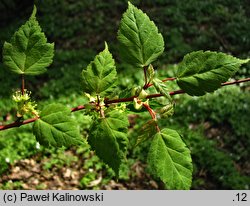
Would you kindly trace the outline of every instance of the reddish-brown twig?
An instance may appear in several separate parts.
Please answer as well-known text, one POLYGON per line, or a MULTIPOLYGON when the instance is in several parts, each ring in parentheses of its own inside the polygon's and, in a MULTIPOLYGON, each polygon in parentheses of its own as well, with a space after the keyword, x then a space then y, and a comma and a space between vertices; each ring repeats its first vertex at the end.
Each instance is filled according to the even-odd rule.
MULTIPOLYGON (((29 119, 22 121, 14 122, 6 125, 2 125, 0 126, 0 130, 4 130, 15 127, 20 127, 20 126, 34 122, 39 118, 37 117, 29 119)), ((107 105, 115 103, 127 102, 134 101, 132 100, 136 97, 134 96, 130 97, 111 100, 105 100, 105 104, 107 105)), ((236 81, 222 83, 221 86, 225 86, 237 84, 250 81, 250 78, 244 78, 246 79, 234 80, 236 81)), ((85 105, 81 105, 71 109, 72 112, 74 112, 85 109, 85 105)), ((186 93, 182 90, 177 90, 169 93, 171 95, 182 94, 186 93)), ((145 97, 148 99, 154 98, 162 96, 162 94, 152 94, 145 97)), ((167 78, 166 81, 168 81, 167 78)), ((173 78, 172 80, 174 80, 173 78)))

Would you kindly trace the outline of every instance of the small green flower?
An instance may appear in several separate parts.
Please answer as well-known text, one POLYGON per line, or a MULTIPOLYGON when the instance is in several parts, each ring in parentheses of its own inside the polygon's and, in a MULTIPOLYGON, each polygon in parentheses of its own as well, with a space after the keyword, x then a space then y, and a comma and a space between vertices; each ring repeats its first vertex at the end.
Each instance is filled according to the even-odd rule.
POLYGON ((31 101, 31 92, 26 90, 25 89, 23 95, 22 92, 19 90, 13 94, 13 99, 17 104, 17 117, 22 117, 26 114, 28 115, 32 115, 39 116, 38 111, 35 109, 37 105, 35 102, 31 101))
POLYGON ((19 90, 17 90, 13 95, 13 99, 16 103, 28 101, 30 98, 31 92, 26 90, 24 90, 24 94, 21 94, 23 93, 19 90))
POLYGON ((115 105, 114 110, 116 110, 120 112, 121 112, 121 113, 126 111, 126 104, 124 103, 119 104, 121 105, 115 105))

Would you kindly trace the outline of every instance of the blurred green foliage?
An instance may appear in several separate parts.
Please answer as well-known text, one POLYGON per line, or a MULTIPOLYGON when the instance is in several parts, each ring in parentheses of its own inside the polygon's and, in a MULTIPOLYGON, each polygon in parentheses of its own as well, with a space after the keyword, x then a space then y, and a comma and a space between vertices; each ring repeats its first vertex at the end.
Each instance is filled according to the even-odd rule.
MULTIPOLYGON (((131 2, 139 7, 148 14, 150 18, 154 21, 163 35, 166 47, 165 52, 160 59, 160 63, 172 63, 179 62, 185 54, 197 50, 205 50, 222 51, 243 58, 249 56, 250 40, 250 3, 246 0, 211 0, 207 1, 193 0, 182 0, 178 1, 170 0, 133 0, 131 2)), ((98 50, 102 49, 104 41, 107 41, 116 58, 119 58, 116 37, 121 16, 127 7, 127 0, 94 0, 90 1, 84 0, 35 0, 31 1, 27 0, 22 1, 18 0, 9 1, 3 0, 0 4, 0 46, 2 47, 3 42, 9 39, 13 33, 29 16, 35 3, 38 8, 38 19, 42 28, 50 42, 55 42, 57 49, 65 50, 81 50, 87 48, 98 50)), ((237 76, 249 75, 249 71, 250 65, 244 70, 239 71, 237 76)), ((80 56, 76 61, 80 61, 80 56)))
MULTIPOLYGON (((132 3, 138 6, 147 13, 156 24, 163 34, 166 44, 166 54, 163 59, 173 62, 180 60, 185 54, 191 51, 203 49, 229 52, 237 56, 249 55, 250 39, 250 27, 248 26, 250 23, 250 3, 246 0, 211 0, 207 1, 193 0, 182 0, 178 1, 170 0, 133 0, 132 3)), ((120 19, 127 6, 127 0, 107 0, 109 1, 95 0, 90 1, 82 0, 45 0, 25 1, 16 0, 10 1, 4 0, 0 5, 1 17, 0 15, 1 28, 1 42, 9 38, 9 32, 2 32, 3 31, 13 31, 13 26, 25 20, 31 12, 34 1, 38 8, 38 19, 42 27, 50 41, 56 41, 56 48, 71 49, 78 49, 85 48, 100 49, 104 41, 115 42, 120 19)))
POLYGON ((213 180, 226 189, 240 188, 249 189, 250 187, 250 178, 246 176, 249 175, 248 166, 250 150, 250 138, 248 130, 250 123, 249 115, 250 97, 249 92, 246 88, 237 86, 228 86, 218 90, 212 94, 208 94, 200 98, 193 98, 184 95, 177 99, 175 115, 171 124, 172 126, 181 125, 183 132, 183 137, 187 142, 191 149, 195 164, 199 166, 199 172, 203 167, 213 180), (190 133, 190 129, 196 131, 190 133), (182 118, 184 114, 186 118, 182 118))

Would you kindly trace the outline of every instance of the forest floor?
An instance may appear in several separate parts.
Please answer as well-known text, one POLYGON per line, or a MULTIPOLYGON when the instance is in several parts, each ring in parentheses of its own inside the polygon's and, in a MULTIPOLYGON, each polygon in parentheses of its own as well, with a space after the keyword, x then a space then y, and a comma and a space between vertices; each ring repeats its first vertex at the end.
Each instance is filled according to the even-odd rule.
MULTIPOLYGON (((27 159, 21 160, 12 165, 7 172, 0 177, 0 188, 5 189, 25 189, 30 190, 37 189, 60 190, 68 190, 91 189, 116 190, 122 190, 131 189, 135 190, 142 189, 148 189, 152 190, 157 189, 164 189, 163 185, 159 184, 150 177, 145 171, 145 165, 138 161, 131 165, 131 172, 129 172, 129 177, 125 180, 120 180, 116 181, 115 178, 108 178, 105 169, 99 170, 91 181, 89 173, 96 172, 89 168, 84 169, 84 161, 79 157, 71 162, 67 165, 59 165, 61 164, 50 165, 48 170, 48 162, 51 161, 51 157, 42 158, 39 154, 27 159), (87 186, 82 184, 83 181, 87 182, 87 186), (107 181, 104 181, 105 177, 107 181), (86 175, 86 179, 84 179, 86 175)), ((76 154, 73 151, 69 150, 64 153, 70 159, 74 159, 76 154)))

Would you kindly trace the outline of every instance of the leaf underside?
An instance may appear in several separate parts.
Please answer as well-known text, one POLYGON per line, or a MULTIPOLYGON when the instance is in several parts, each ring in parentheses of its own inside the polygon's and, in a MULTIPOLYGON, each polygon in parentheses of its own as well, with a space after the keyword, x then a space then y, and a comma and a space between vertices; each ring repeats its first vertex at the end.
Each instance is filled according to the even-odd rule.
POLYGON ((37 141, 42 145, 49 146, 61 147, 63 146, 67 147, 84 143, 84 142, 80 135, 79 131, 77 127, 77 123, 69 117, 71 112, 68 108, 63 105, 59 104, 51 104, 46 107, 41 113, 40 118, 34 124, 33 128, 33 132, 36 137, 37 141))
POLYGON ((106 114, 105 113, 105 118, 100 118, 93 122, 90 132, 89 136, 88 141, 92 148, 100 158, 114 170, 117 176, 119 175, 119 169, 122 161, 125 157, 126 152, 128 143, 127 132, 128 124, 129 126, 128 120, 126 115, 116 110, 114 110, 106 114))
POLYGON ((150 148, 148 156, 148 163, 154 175, 160 178, 166 185, 167 189, 190 189, 192 180, 192 161, 189 149, 188 149, 178 133, 174 130, 168 129, 163 129, 161 132, 156 134, 153 138, 150 148))
POLYGON ((154 78, 152 82, 155 88, 160 94, 164 95, 164 97, 165 97, 170 101, 168 102, 172 102, 172 99, 170 95, 169 96, 169 92, 166 85, 160 80, 156 78, 154 78))
POLYGON ((177 82, 181 89, 190 95, 195 96, 200 96, 210 92, 212 92, 219 88, 223 82, 227 81, 240 67, 243 64, 248 62, 250 60, 242 60, 226 54, 218 52, 205 51, 205 52, 201 51, 197 51, 186 55, 183 60, 178 67, 177 82))
POLYGON ((82 71, 82 81, 84 93, 85 92, 92 94, 102 94, 111 87, 113 86, 116 81, 117 77, 116 76, 117 74, 114 60, 111 53, 109 52, 107 44, 105 42, 105 49, 97 55, 96 56, 94 60, 87 67, 87 68, 82 71))
POLYGON ((139 9, 134 6, 130 3, 129 3, 127 11, 123 15, 119 28, 118 33, 118 39, 120 43, 120 50, 123 61, 136 67, 140 68, 148 65, 155 60, 163 53, 164 49, 164 41, 162 35, 158 31, 158 29, 153 22, 149 18, 148 16, 139 9))
POLYGON ((136 145, 138 145, 143 142, 153 137, 154 135, 157 131, 156 129, 157 123, 155 120, 150 120, 144 124, 139 131, 139 136, 138 134, 136 145))
POLYGON ((36 21, 35 15, 36 11, 36 7, 34 7, 33 13, 28 21, 17 30, 9 42, 5 42, 3 48, 3 63, 9 70, 18 74, 33 75, 37 75, 45 72, 47 67, 52 63, 54 52, 54 43, 48 43, 44 33, 42 32, 37 20, 36 21))

